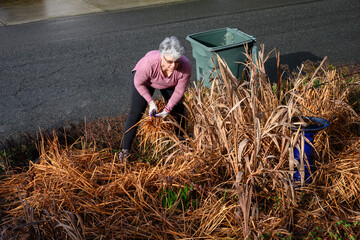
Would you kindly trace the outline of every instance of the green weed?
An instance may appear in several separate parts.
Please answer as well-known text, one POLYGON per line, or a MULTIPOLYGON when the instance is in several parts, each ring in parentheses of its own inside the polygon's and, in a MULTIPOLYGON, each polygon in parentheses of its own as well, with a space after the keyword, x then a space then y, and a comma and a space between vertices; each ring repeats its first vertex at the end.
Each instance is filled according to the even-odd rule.
POLYGON ((177 205, 178 209, 181 209, 185 211, 191 206, 195 207, 197 205, 197 201, 196 199, 192 200, 191 195, 192 190, 193 192, 193 184, 189 187, 186 183, 185 186, 177 192, 173 191, 175 190, 163 188, 163 191, 160 196, 161 196, 161 200, 164 207, 168 208, 170 210, 174 207, 175 203, 177 205))

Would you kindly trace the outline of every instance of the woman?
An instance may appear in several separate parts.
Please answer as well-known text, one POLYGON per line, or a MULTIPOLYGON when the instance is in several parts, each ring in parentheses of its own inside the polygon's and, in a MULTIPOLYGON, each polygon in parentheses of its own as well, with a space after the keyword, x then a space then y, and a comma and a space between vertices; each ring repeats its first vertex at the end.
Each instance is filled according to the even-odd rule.
POLYGON ((140 120, 148 104, 149 106, 149 116, 165 117, 172 112, 177 121, 182 124, 181 117, 184 113, 184 105, 181 101, 191 77, 191 65, 188 59, 184 55, 184 48, 176 37, 166 37, 161 43, 158 50, 154 50, 149 52, 138 62, 133 70, 134 79, 132 89, 132 93, 130 110, 125 124, 123 144, 122 150, 119 154, 119 159, 121 163, 129 157, 129 152, 138 127, 134 127, 140 120), (159 89, 167 104, 162 112, 158 113, 158 109, 152 96, 156 88, 159 89))

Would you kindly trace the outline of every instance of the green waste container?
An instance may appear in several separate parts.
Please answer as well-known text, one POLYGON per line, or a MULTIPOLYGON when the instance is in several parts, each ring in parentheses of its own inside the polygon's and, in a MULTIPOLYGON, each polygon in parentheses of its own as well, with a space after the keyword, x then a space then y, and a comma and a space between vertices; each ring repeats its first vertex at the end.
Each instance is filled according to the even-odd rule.
POLYGON ((214 77, 212 74, 214 67, 217 67, 217 62, 215 58, 215 53, 225 60, 229 68, 236 78, 241 79, 244 66, 243 64, 247 59, 245 55, 245 46, 247 43, 249 51, 256 54, 256 49, 255 45, 256 39, 253 37, 234 28, 221 28, 193 34, 187 36, 186 39, 191 43, 193 56, 196 61, 196 66, 197 80, 203 80, 205 86, 211 86, 210 79, 214 77))

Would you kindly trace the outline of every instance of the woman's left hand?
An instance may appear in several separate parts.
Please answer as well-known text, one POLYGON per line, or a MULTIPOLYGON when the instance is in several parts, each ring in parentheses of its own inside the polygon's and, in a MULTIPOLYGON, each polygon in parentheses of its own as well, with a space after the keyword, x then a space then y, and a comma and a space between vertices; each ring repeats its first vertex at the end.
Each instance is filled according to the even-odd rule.
POLYGON ((165 110, 163 110, 163 111, 157 114, 155 114, 156 117, 160 117, 165 118, 169 113, 165 110))

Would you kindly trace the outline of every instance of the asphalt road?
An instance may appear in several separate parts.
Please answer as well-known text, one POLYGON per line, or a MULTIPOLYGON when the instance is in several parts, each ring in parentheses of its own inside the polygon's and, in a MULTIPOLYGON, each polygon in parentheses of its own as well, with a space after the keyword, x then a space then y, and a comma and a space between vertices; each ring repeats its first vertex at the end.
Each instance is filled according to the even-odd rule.
MULTIPOLYGON (((356 0, 326 0, 321 1, 303 0, 254 0, 250 1, 240 0, 195 0, 182 3, 85 15, 11 26, 0 27, 0 142, 23 131, 34 133, 40 128, 50 129, 65 125, 66 121, 76 122, 81 119, 92 119, 103 116, 114 116, 127 112, 129 104, 131 77, 131 71, 135 64, 147 51, 158 48, 159 43, 167 36, 176 35, 181 39, 187 50, 187 55, 193 64, 193 81, 196 76, 194 59, 191 54, 191 44, 185 39, 187 35, 208 30, 225 27, 236 28, 255 37, 258 44, 264 44, 266 53, 275 48, 281 52, 281 63, 286 64, 293 68, 300 65, 305 59, 322 60, 326 55, 333 64, 360 63, 360 41, 360 2, 356 0)), ((266 65, 271 70, 275 65, 274 54, 266 65)))

